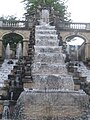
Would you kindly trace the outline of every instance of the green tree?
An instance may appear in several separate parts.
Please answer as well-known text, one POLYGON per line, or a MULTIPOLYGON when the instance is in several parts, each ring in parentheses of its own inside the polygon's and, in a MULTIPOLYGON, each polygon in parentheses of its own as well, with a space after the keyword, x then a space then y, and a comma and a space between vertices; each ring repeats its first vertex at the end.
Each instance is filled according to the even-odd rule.
POLYGON ((12 15, 7 15, 9 16, 2 16, 1 15, 0 20, 9 20, 13 21, 18 20, 16 16, 12 15))
POLYGON ((38 8, 40 8, 41 6, 41 8, 45 7, 49 8, 50 12, 51 12, 52 9, 54 13, 54 15, 59 17, 61 21, 69 21, 70 20, 69 15, 70 17, 70 13, 67 12, 67 6, 65 6, 64 2, 66 1, 64 0, 24 0, 22 1, 26 4, 25 5, 26 12, 28 15, 37 13, 38 8))

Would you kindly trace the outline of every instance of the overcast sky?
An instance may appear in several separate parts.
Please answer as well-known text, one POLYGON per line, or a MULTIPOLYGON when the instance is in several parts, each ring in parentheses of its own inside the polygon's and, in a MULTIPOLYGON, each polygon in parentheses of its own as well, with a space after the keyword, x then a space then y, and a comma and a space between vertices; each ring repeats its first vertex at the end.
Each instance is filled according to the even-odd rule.
POLYGON ((68 6, 68 11, 71 12, 71 19, 75 22, 89 22, 90 24, 90 13, 89 15, 90 9, 90 0, 68 0, 67 4, 68 6))
MULTIPOLYGON (((68 0, 67 4, 68 6, 68 11, 71 12, 71 18, 73 21, 74 22, 89 22, 90 24, 90 13, 89 15, 90 9, 90 0, 68 0)), ((19 3, 23 0, 0 0, 0 16, 4 15, 5 16, 10 15, 14 15, 20 18, 21 18, 23 17, 23 13, 26 11, 24 11, 24 7, 23 3, 19 3)))
POLYGON ((0 16, 4 16, 3 15, 5 16, 12 15, 16 16, 20 18, 22 18, 24 13, 25 12, 23 3, 20 2, 23 0, 0 0, 0 16))

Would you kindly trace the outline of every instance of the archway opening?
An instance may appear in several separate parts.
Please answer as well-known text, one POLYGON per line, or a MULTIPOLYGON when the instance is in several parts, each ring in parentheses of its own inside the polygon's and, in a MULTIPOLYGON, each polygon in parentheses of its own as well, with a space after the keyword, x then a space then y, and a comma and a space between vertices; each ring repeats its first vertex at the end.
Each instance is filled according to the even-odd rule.
POLYGON ((70 60, 74 60, 75 62, 75 60, 80 61, 84 61, 85 59, 85 40, 86 42, 85 38, 84 38, 80 36, 72 35, 74 36, 70 36, 66 38, 66 51, 70 58, 70 60))
POLYGON ((6 54, 6 49, 8 44, 10 47, 10 58, 15 58, 16 56, 16 52, 18 44, 21 43, 22 48, 23 46, 23 37, 21 35, 14 33, 10 33, 3 36, 3 55, 5 58, 6 54))

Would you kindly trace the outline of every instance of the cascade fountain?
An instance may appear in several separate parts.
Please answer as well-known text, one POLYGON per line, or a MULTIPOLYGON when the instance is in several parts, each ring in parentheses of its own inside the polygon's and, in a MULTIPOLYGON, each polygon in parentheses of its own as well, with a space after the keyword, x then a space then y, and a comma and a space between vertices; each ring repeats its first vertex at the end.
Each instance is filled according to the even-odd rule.
POLYGON ((8 76, 11 72, 11 70, 12 70, 14 65, 16 64, 17 60, 13 60, 13 64, 8 64, 8 59, 5 59, 1 67, 0 68, 0 87, 3 87, 4 85, 4 81, 7 80, 8 80, 8 76))
MULTIPOLYGON (((7 99, 8 95, 8 92, 7 81, 9 81, 9 79, 8 75, 11 74, 12 69, 13 71, 13 66, 16 64, 19 58, 19 57, 18 58, 18 59, 11 59, 11 55, 10 57, 11 52, 9 43, 8 42, 6 49, 6 58, 2 64, 0 68, 0 92, 1 90, 0 95, 2 96, 0 100, 2 100, 3 104, 3 105, 2 120, 8 120, 10 116, 9 104, 11 100, 12 102, 13 98, 13 91, 11 91, 10 98, 10 100, 4 100, 4 103, 2 99, 2 98, 7 99)), ((15 85, 14 87, 14 82, 12 79, 11 84, 14 89, 15 85)), ((20 51, 21 53, 20 49, 21 51, 20 47, 18 48, 19 54, 18 56, 20 55, 20 51)), ((18 86, 18 79, 16 79, 17 84, 18 86)), ((18 45, 20 46, 20 44, 18 45)))
MULTIPOLYGON (((16 64, 17 60, 14 60, 13 58, 13 64, 8 64, 8 61, 12 59, 5 59, 1 67, 0 68, 0 96, 1 94, 0 103, 2 100, 3 107, 2 116, 2 120, 8 120, 10 116, 9 113, 10 115, 9 106, 9 100, 3 102, 2 98, 3 100, 3 98, 7 99, 8 93, 8 89, 7 84, 8 76, 11 72, 11 70, 12 70, 14 65, 16 64)), ((13 93, 11 93, 11 101, 13 97, 13 93)), ((1 105, 0 108, 1 110, 1 105)))
POLYGON ((42 24, 35 26, 35 41, 34 50, 35 48, 34 60, 32 66, 32 75, 33 79, 32 90, 28 88, 26 91, 22 92, 17 102, 17 104, 15 110, 13 119, 16 120, 84 120, 83 118, 87 118, 85 120, 88 120, 86 114, 89 101, 88 96, 82 91, 83 92, 78 91, 74 91, 74 84, 72 76, 68 75, 68 74, 64 60, 61 46, 58 46, 59 41, 56 33, 55 26, 51 26, 46 22, 48 18, 45 15, 46 12, 42 12, 42 14, 44 13, 43 17, 45 17, 44 22, 42 19, 42 24))
POLYGON ((17 44, 16 53, 16 58, 18 58, 18 60, 21 56, 22 58, 22 44, 20 42, 17 44))

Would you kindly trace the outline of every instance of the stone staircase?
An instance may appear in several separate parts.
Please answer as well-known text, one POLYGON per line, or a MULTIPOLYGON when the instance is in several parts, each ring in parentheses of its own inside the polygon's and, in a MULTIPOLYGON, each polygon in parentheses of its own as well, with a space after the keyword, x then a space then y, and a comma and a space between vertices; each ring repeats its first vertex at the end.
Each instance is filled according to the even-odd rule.
POLYGON ((64 65, 64 60, 62 52, 62 47, 58 46, 59 44, 59 42, 58 37, 56 33, 55 26, 36 26, 35 31, 35 43, 34 50, 35 48, 34 62, 32 66, 32 73, 34 78, 33 78, 35 85, 32 87, 35 89, 64 89, 68 89, 73 90, 74 88, 73 81, 72 77, 67 74, 67 70, 65 64, 64 65), (41 85, 43 87, 40 87, 41 85), (51 86, 52 84, 52 88, 51 86), (39 85, 40 83, 40 86, 39 85))
MULTIPOLYGON (((83 92, 78 91, 74 91, 74 84, 72 76, 68 75, 68 73, 65 65, 64 60, 62 53, 62 47, 58 46, 59 41, 56 34, 55 26, 43 25, 39 25, 35 27, 35 39, 34 52, 33 63, 28 65, 31 65, 30 69, 31 71, 32 81, 32 85, 26 89, 24 88, 25 91, 21 93, 21 94, 17 102, 16 108, 14 114, 15 112, 13 119, 22 120, 80 120, 78 119, 83 120, 88 120, 87 116, 88 114, 88 108, 89 100, 88 95, 87 95, 83 92)), ((28 80, 29 82, 29 77, 28 80)))

